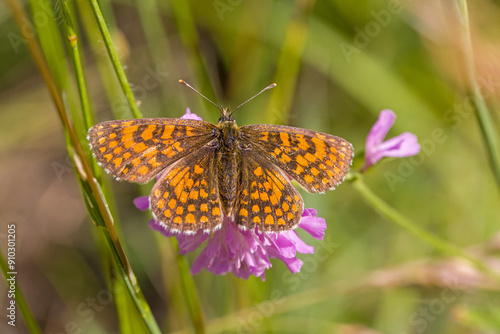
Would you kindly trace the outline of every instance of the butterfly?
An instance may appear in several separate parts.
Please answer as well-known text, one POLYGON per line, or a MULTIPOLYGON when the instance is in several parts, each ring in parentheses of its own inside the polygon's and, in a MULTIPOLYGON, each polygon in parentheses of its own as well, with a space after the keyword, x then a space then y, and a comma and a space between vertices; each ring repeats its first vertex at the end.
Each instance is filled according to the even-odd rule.
POLYGON ((321 193, 333 189, 342 182, 351 165, 354 147, 347 141, 334 135, 294 127, 277 125, 249 125, 238 127, 232 115, 239 107, 276 84, 270 85, 232 111, 218 106, 184 81, 178 80, 182 84, 188 86, 217 107, 221 112, 218 124, 192 119, 164 118, 152 118, 106 121, 91 127, 87 136, 91 149, 99 165, 116 178, 130 182, 145 183, 158 176, 149 197, 150 207, 154 219, 170 231, 176 233, 192 234, 202 229, 206 232, 212 232, 221 227, 224 217, 229 217, 242 229, 257 229, 261 232, 281 232, 297 227, 305 206, 301 196, 293 184, 292 179, 309 193, 321 193))

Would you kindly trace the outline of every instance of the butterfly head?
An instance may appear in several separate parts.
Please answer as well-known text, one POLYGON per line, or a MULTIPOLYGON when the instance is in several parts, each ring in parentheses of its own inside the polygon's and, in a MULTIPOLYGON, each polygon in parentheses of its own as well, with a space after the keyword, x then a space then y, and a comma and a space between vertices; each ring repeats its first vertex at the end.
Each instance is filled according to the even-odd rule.
POLYGON ((233 117, 232 118, 233 111, 232 113, 229 107, 226 108, 220 108, 221 112, 221 115, 218 122, 220 124, 226 122, 233 122, 235 121, 233 117))

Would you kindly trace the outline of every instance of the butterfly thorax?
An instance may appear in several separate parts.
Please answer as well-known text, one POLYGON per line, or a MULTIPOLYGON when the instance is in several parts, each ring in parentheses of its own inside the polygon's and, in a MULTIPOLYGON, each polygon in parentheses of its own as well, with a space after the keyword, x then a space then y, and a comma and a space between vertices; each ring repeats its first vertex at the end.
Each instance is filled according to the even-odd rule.
POLYGON ((237 195, 237 188, 239 176, 240 153, 238 149, 239 143, 239 130, 237 125, 233 118, 229 114, 229 109, 225 109, 219 121, 218 127, 220 131, 220 135, 218 138, 218 151, 216 155, 216 164, 218 189, 220 198, 221 206, 226 216, 231 216, 234 207, 236 203, 237 195))

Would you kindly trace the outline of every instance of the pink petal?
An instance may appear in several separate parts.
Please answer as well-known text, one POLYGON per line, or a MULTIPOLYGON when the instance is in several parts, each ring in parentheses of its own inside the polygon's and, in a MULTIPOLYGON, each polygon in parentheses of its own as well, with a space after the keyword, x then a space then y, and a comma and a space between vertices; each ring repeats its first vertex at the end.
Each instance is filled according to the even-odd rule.
POLYGON ((299 223, 299 227, 305 230, 315 238, 319 240, 322 240, 325 234, 325 231, 327 227, 325 218, 314 216, 305 216, 303 215, 299 223))
POLYGON ((370 131, 367 137, 365 146, 367 149, 378 146, 382 142, 395 121, 396 117, 395 113, 391 110, 387 109, 381 111, 378 119, 373 126, 370 131))
MULTIPOLYGON (((191 274, 194 275, 198 274, 203 268, 207 267, 208 260, 209 260, 207 256, 205 251, 202 251, 197 257, 193 263, 190 270, 191 274)), ((223 274, 221 273, 216 273, 219 274, 223 274)))
POLYGON ((144 211, 147 209, 149 209, 149 197, 147 196, 142 196, 138 197, 133 200, 133 203, 139 210, 144 211))
POLYGON ((193 235, 177 235, 178 245, 179 249, 179 253, 184 254, 191 252, 195 250, 202 245, 204 241, 208 238, 209 234, 205 233, 204 233, 203 229, 198 231, 193 235))
POLYGON ((183 116, 179 117, 182 119, 187 119, 200 120, 201 122, 202 118, 195 114, 191 112, 189 108, 188 109, 187 107, 186 112, 183 116))
POLYGON ((407 132, 399 135, 386 141, 379 146, 380 150, 383 152, 383 156, 388 157, 406 157, 415 155, 420 152, 420 146, 418 143, 417 138, 414 134, 407 132))
POLYGON ((275 257, 282 256, 288 258, 294 257, 296 253, 296 249, 294 244, 291 239, 290 233, 295 231, 286 231, 281 233, 268 236, 267 241, 269 246, 268 247, 271 253, 270 256, 275 257))
POLYGON ((303 212, 302 217, 315 216, 317 216, 317 210, 316 210, 313 208, 305 208, 303 212))
POLYGON ((293 273, 295 273, 299 272, 303 264, 303 261, 294 257, 295 258, 285 259, 286 258, 281 259, 287 266, 289 270, 293 273))
POLYGON ((305 254, 310 253, 314 253, 314 247, 312 246, 307 245, 298 235, 296 231, 289 231, 288 237, 290 241, 294 244, 295 248, 295 250, 301 253, 305 254))

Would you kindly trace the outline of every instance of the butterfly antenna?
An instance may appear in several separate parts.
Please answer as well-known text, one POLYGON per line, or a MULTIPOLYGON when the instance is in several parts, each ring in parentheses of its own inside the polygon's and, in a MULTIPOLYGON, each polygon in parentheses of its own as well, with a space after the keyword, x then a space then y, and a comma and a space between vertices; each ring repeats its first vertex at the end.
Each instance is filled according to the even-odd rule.
POLYGON ((242 103, 238 106, 232 111, 231 115, 242 106, 259 95, 265 91, 275 87, 276 85, 276 83, 273 83, 263 89, 259 92, 244 102, 242 103))
POLYGON ((185 86, 186 86, 191 89, 206 100, 212 104, 217 107, 218 110, 222 112, 222 108, 209 99, 193 87, 189 84, 183 80, 181 79, 179 79, 179 83, 185 86))

